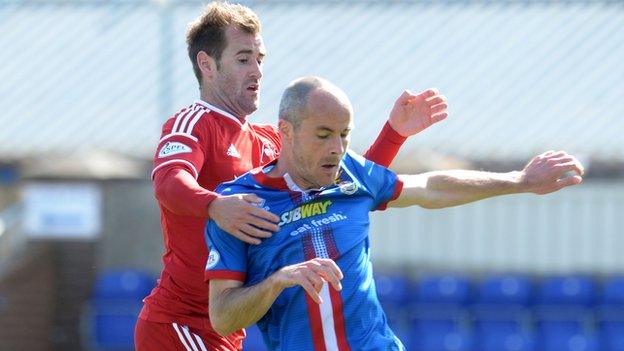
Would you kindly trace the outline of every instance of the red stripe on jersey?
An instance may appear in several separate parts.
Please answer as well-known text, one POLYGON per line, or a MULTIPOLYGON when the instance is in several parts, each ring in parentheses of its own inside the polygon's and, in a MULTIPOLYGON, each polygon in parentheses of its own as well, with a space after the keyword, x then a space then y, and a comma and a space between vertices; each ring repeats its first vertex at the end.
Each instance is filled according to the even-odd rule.
MULTIPOLYGON (((321 315, 319 305, 304 291, 306 299, 311 330, 312 337, 314 346, 314 351, 327 351, 324 338, 323 327, 321 319, 321 315)), ((325 301, 324 303, 329 303, 325 301)))
POLYGON ((385 202, 381 203, 377 208, 376 210, 385 210, 387 207, 389 202, 391 202, 397 199, 400 195, 402 191, 403 187, 403 181, 399 178, 397 178, 395 185, 395 190, 394 188, 393 194, 391 198, 385 202))
MULTIPOLYGON (((304 294, 306 298, 311 331, 315 351, 326 351, 325 339, 324 336, 320 310, 319 306, 308 294, 304 289, 304 294)), ((304 254, 305 260, 310 260, 316 257, 316 256, 312 241, 312 235, 309 232, 302 237, 302 242, 304 250, 304 254)))
POLYGON ((331 286, 329 286, 331 300, 333 312, 334 325, 337 341, 338 346, 340 351, 351 351, 346 337, 345 323, 344 319, 342 298, 339 291, 335 289, 331 286))
POLYGON ((201 113, 201 114, 205 113, 201 110, 195 110, 194 112, 189 115, 185 116, 179 126, 178 130, 173 132, 178 132, 187 134, 191 134, 191 132, 187 130, 189 124, 191 120, 201 113))
POLYGON ((215 270, 211 271, 205 271, 204 276, 204 280, 207 281, 211 279, 216 279, 235 280, 243 282, 245 281, 246 275, 244 272, 233 271, 221 270, 215 270))

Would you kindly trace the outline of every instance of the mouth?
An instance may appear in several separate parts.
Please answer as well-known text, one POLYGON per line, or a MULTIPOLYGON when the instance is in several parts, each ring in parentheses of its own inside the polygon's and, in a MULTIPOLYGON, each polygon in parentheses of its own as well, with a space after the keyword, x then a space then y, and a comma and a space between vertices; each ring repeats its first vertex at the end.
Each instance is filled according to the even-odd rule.
POLYGON ((257 93, 259 89, 259 84, 251 84, 247 86, 247 90, 252 92, 257 93))
POLYGON ((338 167, 338 164, 328 163, 324 164, 323 163, 322 167, 325 171, 329 172, 336 171, 338 167))

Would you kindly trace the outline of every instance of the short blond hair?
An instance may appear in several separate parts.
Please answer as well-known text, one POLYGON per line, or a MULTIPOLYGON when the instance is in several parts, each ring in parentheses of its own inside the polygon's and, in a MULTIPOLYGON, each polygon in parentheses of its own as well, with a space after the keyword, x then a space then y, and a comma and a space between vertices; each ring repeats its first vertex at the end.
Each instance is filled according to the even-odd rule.
POLYGON ((189 23, 187 27, 186 40, 189 57, 192 63, 194 72, 201 87, 201 72, 198 66, 196 57, 200 51, 204 51, 216 61, 218 67, 223 52, 227 44, 225 36, 225 31, 228 26, 234 26, 243 31, 250 34, 258 34, 261 30, 261 25, 258 16, 248 7, 238 4, 231 4, 227 2, 219 1, 214 1, 206 6, 202 14, 193 21, 189 23))

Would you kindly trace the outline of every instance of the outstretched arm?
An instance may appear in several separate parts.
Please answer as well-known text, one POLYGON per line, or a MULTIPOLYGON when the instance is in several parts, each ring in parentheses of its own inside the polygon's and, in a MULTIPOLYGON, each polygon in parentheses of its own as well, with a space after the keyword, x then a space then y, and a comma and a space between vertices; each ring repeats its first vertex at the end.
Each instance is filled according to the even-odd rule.
POLYGON ((408 137, 416 134, 436 123, 443 120, 448 116, 446 98, 438 93, 437 89, 429 89, 419 94, 415 94, 407 90, 396 100, 387 122, 375 141, 365 153, 364 157, 378 164, 388 167, 394 159, 403 143, 408 137))
POLYGON ((399 177, 403 182, 403 188, 398 198, 387 205, 394 207, 402 207, 416 205, 426 208, 442 208, 460 205, 496 196, 518 193, 524 193, 547 194, 561 189, 565 187, 578 184, 582 182, 583 167, 576 158, 562 151, 557 152, 549 151, 533 158, 522 170, 505 173, 498 173, 463 170, 429 172, 417 175, 400 175, 399 177))
POLYGON ((219 334, 226 336, 237 330, 244 328, 258 321, 267 311, 282 291, 286 288, 298 285, 302 286, 314 301, 318 303, 323 303, 319 293, 324 283, 329 282, 337 291, 342 289, 340 281, 343 277, 342 273, 333 260, 316 258, 311 260, 282 268, 263 281, 253 286, 244 287, 241 281, 213 279, 209 281, 209 316, 213 327, 219 334))

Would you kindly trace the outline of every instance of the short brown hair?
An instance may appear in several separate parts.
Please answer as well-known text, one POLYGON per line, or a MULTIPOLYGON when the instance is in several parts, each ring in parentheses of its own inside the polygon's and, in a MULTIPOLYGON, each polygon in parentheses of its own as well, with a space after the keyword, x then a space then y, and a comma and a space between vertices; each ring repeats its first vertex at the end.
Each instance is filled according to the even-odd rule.
POLYGON ((186 42, 187 44, 189 57, 192 63, 194 72, 201 87, 201 72, 197 63, 197 54, 201 51, 203 51, 216 60, 218 67, 223 51, 226 46, 225 31, 228 26, 232 25, 245 32, 251 34, 256 34, 260 32, 261 28, 260 22, 258 16, 249 8, 239 4, 232 4, 220 1, 214 1, 205 7, 203 13, 187 26, 186 42))

